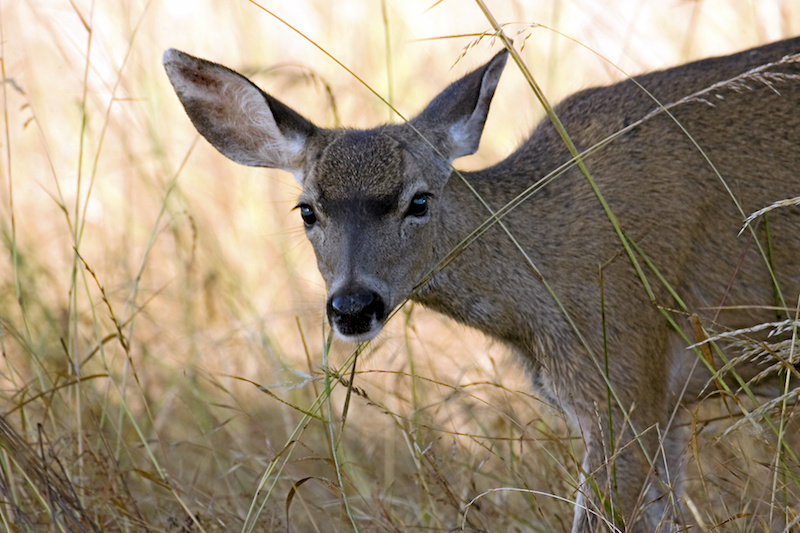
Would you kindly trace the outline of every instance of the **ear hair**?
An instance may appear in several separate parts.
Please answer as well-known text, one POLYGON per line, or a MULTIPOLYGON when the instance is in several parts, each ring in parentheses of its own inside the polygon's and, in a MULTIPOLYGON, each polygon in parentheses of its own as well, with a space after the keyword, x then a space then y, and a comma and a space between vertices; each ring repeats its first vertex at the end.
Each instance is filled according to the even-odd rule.
POLYGON ((317 131, 315 126, 290 108, 264 92, 245 77, 226 67, 194 57, 171 48, 164 53, 163 62, 169 78, 179 98, 196 129, 224 155, 241 164, 285 169, 299 175, 307 140, 317 131))
POLYGON ((505 48, 486 64, 473 72, 466 75, 443 90, 411 123, 424 134, 430 135, 430 140, 438 144, 437 148, 452 161, 456 158, 474 153, 478 148, 492 98, 495 92, 502 71, 507 61, 508 54, 505 48))

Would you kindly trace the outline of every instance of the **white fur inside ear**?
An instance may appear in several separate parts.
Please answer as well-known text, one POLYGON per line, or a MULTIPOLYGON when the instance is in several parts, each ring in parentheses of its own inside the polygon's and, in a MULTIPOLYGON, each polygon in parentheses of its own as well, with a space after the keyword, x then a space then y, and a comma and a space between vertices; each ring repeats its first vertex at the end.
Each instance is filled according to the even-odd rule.
POLYGON ((302 186, 305 178, 305 174, 302 169, 298 169, 298 170, 292 172, 293 175, 296 181, 302 186))
POLYGON ((283 132, 275 119, 267 96, 247 79, 237 73, 219 65, 205 61, 172 49, 165 52, 163 59, 169 78, 194 125, 203 136, 224 155, 237 162, 245 165, 278 168, 294 172, 302 167, 302 157, 307 138, 304 134, 285 125, 283 132))
POLYGON ((223 90, 224 97, 230 97, 238 105, 240 112, 230 115, 228 126, 232 128, 241 128, 240 135, 246 138, 245 146, 250 149, 239 151, 240 162, 245 164, 285 169, 293 172, 299 168, 299 160, 305 146, 305 139, 298 135, 285 135, 277 125, 271 110, 264 97, 255 87, 238 83, 230 83, 223 90))
POLYGON ((470 119, 462 119, 451 125, 448 132, 452 146, 450 160, 451 164, 455 158, 474 153, 477 149, 477 142, 480 137, 479 132, 476 136, 476 132, 471 128, 470 119))

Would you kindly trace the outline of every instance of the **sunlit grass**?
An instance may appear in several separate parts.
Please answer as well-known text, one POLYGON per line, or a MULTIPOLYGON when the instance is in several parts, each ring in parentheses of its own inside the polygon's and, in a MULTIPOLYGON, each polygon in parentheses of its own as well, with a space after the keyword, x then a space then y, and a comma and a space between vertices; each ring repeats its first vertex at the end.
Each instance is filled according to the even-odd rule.
MULTIPOLYGON (((318 49, 324 49, 409 117, 449 81, 491 55, 490 39, 484 39, 456 64, 463 48, 490 26, 475 5, 419 2, 314 1, 263 5, 306 34, 300 36, 251 2, 40 2, 26 0, 0 3, 3 115, 0 224, 4 253, 0 262, 0 409, 0 522, 4 530, 252 531, 343 531, 446 530, 463 525, 481 530, 567 531, 571 522, 571 497, 580 459, 580 439, 570 434, 560 416, 534 395, 511 355, 478 335, 417 307, 400 313, 358 359, 353 380, 351 346, 334 341, 327 355, 331 382, 325 382, 324 290, 298 217, 291 212, 298 189, 288 174, 233 166, 197 136, 171 90, 160 63, 161 51, 172 46, 238 69, 321 125, 367 126, 394 119, 384 103, 318 49)), ((635 0, 607 5, 553 1, 531 6, 519 1, 490 7, 511 36, 526 39, 523 55, 552 102, 585 86, 711 54, 728 52, 799 32, 800 10, 786 4, 710 2, 650 6, 635 0), (548 28, 572 38, 618 65, 620 70, 548 28)), ((717 441, 731 421, 724 413, 699 413, 685 488, 707 529, 761 531, 769 519, 797 520, 797 503, 775 499, 794 494, 790 480, 775 470, 775 438, 751 424, 717 441)), ((458 163, 464 169, 484 166, 507 154, 543 115, 518 72, 508 68, 494 102, 481 152, 458 163)))

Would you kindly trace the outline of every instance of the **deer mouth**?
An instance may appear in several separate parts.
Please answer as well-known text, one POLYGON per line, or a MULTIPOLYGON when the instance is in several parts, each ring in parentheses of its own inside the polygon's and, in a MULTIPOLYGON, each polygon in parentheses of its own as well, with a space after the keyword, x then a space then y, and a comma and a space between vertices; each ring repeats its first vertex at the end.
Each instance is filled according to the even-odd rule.
POLYGON ((383 298, 373 291, 358 289, 352 289, 337 292, 329 297, 327 305, 327 314, 329 322, 339 337, 350 342, 364 342, 370 340, 376 336, 382 328, 383 323, 387 315, 386 308, 383 298))

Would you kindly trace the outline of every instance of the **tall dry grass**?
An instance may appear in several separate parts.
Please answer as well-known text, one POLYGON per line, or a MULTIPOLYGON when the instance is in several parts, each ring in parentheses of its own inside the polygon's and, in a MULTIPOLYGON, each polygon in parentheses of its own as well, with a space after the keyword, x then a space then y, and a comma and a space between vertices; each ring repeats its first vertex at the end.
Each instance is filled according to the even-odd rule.
MULTIPOLYGON (((352 346, 327 341, 323 330, 324 290, 293 206, 297 188, 288 174, 233 166, 198 137, 173 94, 159 62, 163 49, 173 46, 238 69, 319 124, 365 126, 396 118, 366 85, 410 116, 451 79, 490 56, 490 38, 469 46, 490 25, 471 2, 328 0, 284 2, 5 0, 0 3, 2 102, 0 221, 3 254, 0 260, 0 523, 6 531, 322 531, 513 530, 561 531, 569 528, 581 444, 556 413, 534 395, 509 354, 486 339, 423 310, 408 306, 359 357, 354 371, 352 346)), ((800 32, 800 7, 789 1, 649 3, 636 0, 608 3, 551 0, 546 2, 493 2, 488 6, 524 50, 524 56, 552 102, 579 88, 703 56, 733 51, 800 32)), ((790 472, 774 469, 775 438, 755 423, 717 440, 728 418, 700 412, 687 462, 687 506, 702 530, 735 532, 797 527, 798 506, 790 472)), ((543 115, 515 69, 507 69, 495 100, 480 153, 458 162, 464 169, 488 165, 510 151, 543 115)))

